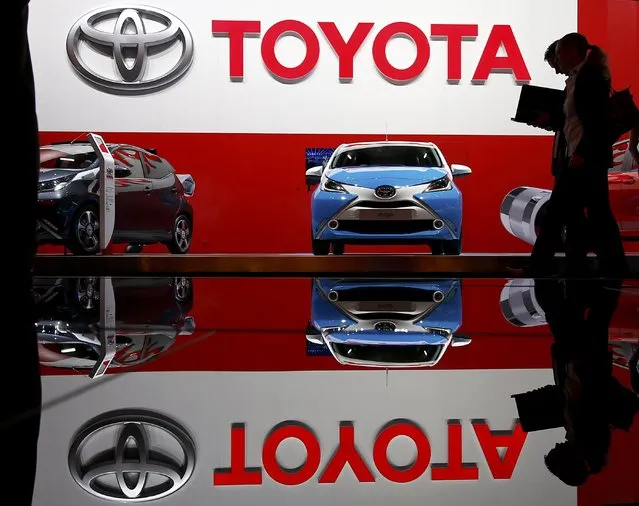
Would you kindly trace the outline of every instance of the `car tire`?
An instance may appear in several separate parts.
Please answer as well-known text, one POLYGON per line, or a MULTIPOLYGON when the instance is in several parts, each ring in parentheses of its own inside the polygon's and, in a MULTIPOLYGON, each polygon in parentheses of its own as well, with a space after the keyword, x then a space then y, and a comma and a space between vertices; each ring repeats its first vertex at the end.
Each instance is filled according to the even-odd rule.
POLYGON ((443 254, 446 255, 456 256, 461 255, 461 240, 456 240, 454 241, 446 241, 442 242, 442 246, 443 254))
POLYGON ((79 311, 82 315, 97 315, 100 308, 100 277, 82 277, 76 279, 72 286, 72 299, 73 304, 79 311))
POLYGON ((99 214, 97 206, 89 204, 80 207, 73 217, 70 230, 70 238, 65 246, 75 255, 96 255, 100 250, 100 235, 99 231, 100 227, 99 214))
POLYGON ((332 251, 333 255, 343 255, 345 251, 345 247, 344 243, 332 243, 332 251))
POLYGON ((460 233, 459 240, 454 240, 440 241, 436 243, 431 244, 432 255, 437 255, 456 256, 461 255, 462 243, 462 237, 460 233))
POLYGON ((320 256, 325 256, 329 254, 331 245, 330 242, 321 240, 312 239, 312 251, 313 255, 320 256))
POLYGON ((167 243, 167 247, 170 253, 175 254, 187 254, 190 248, 192 241, 192 222, 189 216, 181 214, 175 220, 172 232, 171 240, 167 243))
POLYGON ((172 282, 173 294, 175 300, 179 305, 183 305, 190 304, 193 300, 193 286, 192 279, 187 277, 175 277, 172 282))
POLYGON ((142 244, 128 244, 125 249, 125 252, 129 254, 138 254, 142 252, 144 245, 142 244))

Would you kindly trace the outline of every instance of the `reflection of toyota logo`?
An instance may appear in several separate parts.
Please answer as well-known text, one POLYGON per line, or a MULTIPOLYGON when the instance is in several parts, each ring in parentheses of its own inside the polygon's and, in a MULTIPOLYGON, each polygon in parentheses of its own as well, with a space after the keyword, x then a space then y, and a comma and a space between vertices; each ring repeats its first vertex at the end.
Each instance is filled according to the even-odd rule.
POLYGON ((136 94, 152 92, 170 85, 185 74, 193 61, 193 39, 186 25, 174 15, 162 10, 146 6, 107 7, 93 11, 80 18, 73 26, 67 35, 67 54, 73 66, 82 77, 102 91, 124 94, 136 94), (151 58, 161 54, 167 58, 153 59, 153 69, 149 64, 151 58), (177 45, 181 46, 181 51, 174 51, 177 45))
POLYGON ((383 321, 375 324, 375 330, 380 331, 393 331, 396 329, 396 325, 392 322, 388 321, 383 321))
POLYGON ((384 186, 380 186, 375 189, 375 194, 378 198, 383 199, 389 199, 395 196, 396 194, 396 190, 393 186, 385 185, 384 186))
POLYGON ((142 410, 123 410, 106 413, 88 422, 73 439, 68 458, 68 462, 71 473, 76 482, 89 493, 102 499, 125 502, 139 502, 163 498, 175 492, 187 482, 193 471, 195 463, 195 445, 190 435, 174 421, 154 412, 142 410))

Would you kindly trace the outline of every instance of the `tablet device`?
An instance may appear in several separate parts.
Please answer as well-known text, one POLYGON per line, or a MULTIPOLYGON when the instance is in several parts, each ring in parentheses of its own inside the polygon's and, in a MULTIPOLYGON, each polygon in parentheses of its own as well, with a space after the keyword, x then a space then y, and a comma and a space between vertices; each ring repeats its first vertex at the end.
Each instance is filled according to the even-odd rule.
POLYGON ((521 88, 519 100, 515 116, 510 120, 521 123, 529 123, 535 120, 539 112, 545 112, 554 117, 563 113, 563 107, 565 99, 565 92, 562 90, 525 84, 521 88))

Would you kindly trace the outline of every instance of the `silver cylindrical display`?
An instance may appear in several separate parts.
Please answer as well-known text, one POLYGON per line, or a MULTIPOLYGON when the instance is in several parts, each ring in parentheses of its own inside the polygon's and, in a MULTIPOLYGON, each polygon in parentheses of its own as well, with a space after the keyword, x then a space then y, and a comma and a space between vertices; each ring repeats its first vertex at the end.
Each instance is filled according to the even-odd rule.
POLYGON ((514 189, 508 193, 502 202, 500 210, 500 216, 503 225, 509 233, 531 245, 535 242, 537 235, 537 229, 542 212, 550 197, 551 191, 539 188, 522 186, 514 189))

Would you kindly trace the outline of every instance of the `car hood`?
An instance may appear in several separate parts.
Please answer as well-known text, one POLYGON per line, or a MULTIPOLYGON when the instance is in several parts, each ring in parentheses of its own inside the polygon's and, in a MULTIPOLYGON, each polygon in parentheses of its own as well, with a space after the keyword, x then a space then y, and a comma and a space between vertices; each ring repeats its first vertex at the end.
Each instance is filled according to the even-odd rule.
POLYGON ((39 181, 44 182, 42 181, 47 181, 56 179, 67 176, 77 174, 81 171, 77 170, 67 169, 40 169, 39 177, 39 181))
POLYGON ((359 167, 356 168, 331 169, 326 172, 327 177, 337 182, 345 184, 369 188, 375 188, 382 185, 401 186, 411 186, 428 183, 443 177, 449 173, 443 168, 399 167, 359 167))

